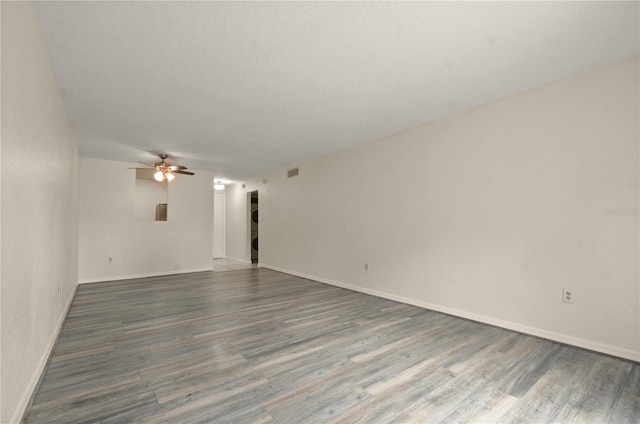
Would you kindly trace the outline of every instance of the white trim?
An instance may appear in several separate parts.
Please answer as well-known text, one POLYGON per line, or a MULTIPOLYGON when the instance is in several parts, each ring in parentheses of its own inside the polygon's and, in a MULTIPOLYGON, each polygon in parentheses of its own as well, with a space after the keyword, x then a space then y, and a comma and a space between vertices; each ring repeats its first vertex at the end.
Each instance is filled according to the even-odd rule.
POLYGON ((24 418, 30 403, 40 382, 54 348, 55 344, 58 339, 72 303, 76 294, 78 285, 76 285, 73 290, 68 300, 58 321, 54 332, 41 359, 36 367, 36 371, 29 382, 25 391, 17 406, 14 415, 9 422, 15 423, 22 422, 21 420, 24 418))
POLYGON ((124 280, 144 278, 160 276, 164 276, 200 272, 213 271, 213 267, 208 268, 202 268, 186 270, 180 270, 166 271, 147 273, 135 274, 129 275, 113 276, 109 276, 89 278, 81 279, 78 284, 83 284, 100 282, 124 280))
POLYGON ((640 352, 573 336, 528 326, 483 315, 418 300, 396 295, 390 293, 366 288, 350 284, 302 273, 295 271, 266 264, 261 264, 262 267, 331 285, 403 303, 487 324, 546 339, 606 354, 634 361, 640 362, 640 352))

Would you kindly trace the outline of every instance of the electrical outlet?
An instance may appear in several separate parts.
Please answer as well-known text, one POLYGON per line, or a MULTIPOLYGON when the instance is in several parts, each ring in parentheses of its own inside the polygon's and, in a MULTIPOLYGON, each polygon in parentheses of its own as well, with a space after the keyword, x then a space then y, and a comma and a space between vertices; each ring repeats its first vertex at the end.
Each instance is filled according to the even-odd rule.
POLYGON ((368 263, 365 263, 364 266, 364 270, 367 271, 369 270, 369 266, 368 263))
POLYGON ((575 299, 574 291, 570 289, 564 288, 562 290, 562 298, 563 302, 568 303, 574 303, 574 297, 575 299))
POLYGON ((108 257, 108 262, 112 262, 112 257, 108 257))

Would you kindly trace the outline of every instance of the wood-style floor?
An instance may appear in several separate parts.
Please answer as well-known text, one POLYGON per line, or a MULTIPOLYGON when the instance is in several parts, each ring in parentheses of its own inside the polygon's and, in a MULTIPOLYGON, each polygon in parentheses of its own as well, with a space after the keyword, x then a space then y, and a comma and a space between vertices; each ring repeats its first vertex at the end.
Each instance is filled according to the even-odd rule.
POLYGON ((258 264, 254 264, 250 262, 241 262, 236 260, 225 258, 214 258, 212 262, 213 266, 213 270, 216 272, 220 272, 243 269, 256 268, 258 264))
POLYGON ((497 328, 259 268, 222 272, 210 272, 80 286, 50 363, 26 421, 30 423, 166 423, 269 423, 356 423, 498 422, 513 423, 568 422, 607 423, 640 423, 640 365, 497 328))

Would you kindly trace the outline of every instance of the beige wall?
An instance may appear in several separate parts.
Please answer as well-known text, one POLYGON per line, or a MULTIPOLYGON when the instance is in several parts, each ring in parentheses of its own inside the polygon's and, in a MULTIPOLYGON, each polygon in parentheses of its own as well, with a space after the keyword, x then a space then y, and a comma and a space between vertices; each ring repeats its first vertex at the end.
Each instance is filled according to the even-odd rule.
POLYGON ((213 196, 213 174, 196 170, 194 176, 179 175, 168 185, 168 220, 164 222, 135 219, 135 169, 129 169, 140 165, 130 163, 86 158, 80 158, 80 187, 79 274, 80 282, 100 281, 145 276, 208 270, 212 270, 213 196))
POLYGON ((32 5, 21 2, 2 2, 2 98, 1 235, 1 361, 1 400, 0 423, 18 422, 40 375, 77 284, 77 152, 58 88, 32 5))
POLYGON ((227 196, 227 256, 246 258, 246 191, 260 188, 260 262, 265 266, 455 314, 640 361, 639 268, 638 212, 639 196, 639 65, 636 59, 510 97, 380 139, 355 148, 301 164, 299 176, 287 180, 285 169, 266 177, 268 184, 262 187, 261 178, 231 187, 227 196), (562 287, 575 291, 575 304, 561 302, 562 287))

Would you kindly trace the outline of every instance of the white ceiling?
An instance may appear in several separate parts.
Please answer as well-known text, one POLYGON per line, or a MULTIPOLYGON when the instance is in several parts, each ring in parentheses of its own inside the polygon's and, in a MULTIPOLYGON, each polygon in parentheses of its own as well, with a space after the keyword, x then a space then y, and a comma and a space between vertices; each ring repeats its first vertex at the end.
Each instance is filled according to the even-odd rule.
POLYGON ((639 55, 639 2, 155 2, 38 2, 38 15, 82 156, 128 161, 153 162, 152 152, 182 157, 173 161, 193 169, 211 170, 225 179, 240 180, 336 151, 487 102, 639 55))

